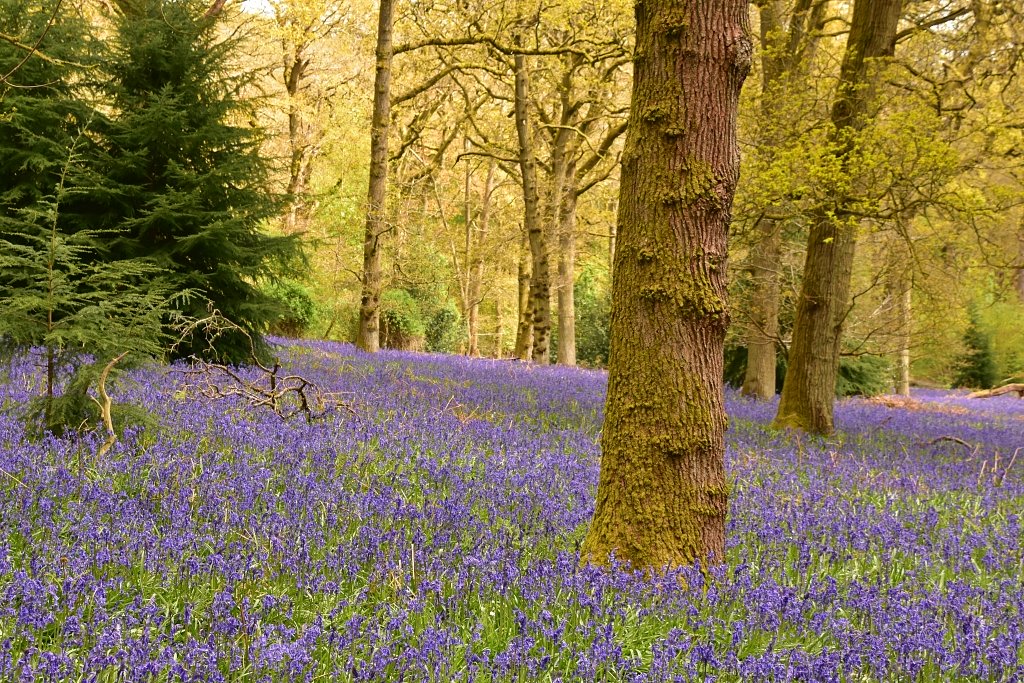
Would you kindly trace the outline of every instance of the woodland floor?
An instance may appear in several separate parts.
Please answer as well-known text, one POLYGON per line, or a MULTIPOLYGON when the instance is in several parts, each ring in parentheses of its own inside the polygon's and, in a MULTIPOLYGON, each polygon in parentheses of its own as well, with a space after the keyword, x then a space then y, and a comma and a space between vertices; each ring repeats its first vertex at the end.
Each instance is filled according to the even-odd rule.
POLYGON ((117 399, 145 407, 157 421, 131 430, 102 458, 93 455, 103 438, 29 440, 16 413, 40 387, 31 358, 7 368, 0 400, 0 680, 77 681, 868 681, 1012 681, 1024 677, 1024 453, 1024 402, 1011 396, 977 401, 937 390, 917 393, 914 400, 848 400, 837 406, 837 435, 826 441, 767 430, 775 407, 729 395, 728 469, 732 485, 727 564, 702 577, 699 572, 652 581, 637 575, 578 567, 578 551, 592 508, 599 466, 597 442, 606 377, 602 372, 386 351, 370 358, 341 343, 290 343, 279 349, 286 368, 337 394, 344 407, 311 422, 248 406, 238 397, 209 402, 182 384, 184 377, 157 366, 123 375, 111 390, 117 399))

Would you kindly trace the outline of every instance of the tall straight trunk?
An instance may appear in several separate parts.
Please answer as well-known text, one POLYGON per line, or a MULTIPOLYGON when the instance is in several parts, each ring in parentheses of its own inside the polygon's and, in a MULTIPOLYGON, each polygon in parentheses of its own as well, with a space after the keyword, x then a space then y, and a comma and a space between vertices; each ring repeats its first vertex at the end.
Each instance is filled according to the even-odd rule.
POLYGON ((310 60, 304 56, 303 45, 296 45, 293 52, 285 57, 284 72, 285 88, 288 95, 288 133, 290 156, 288 185, 286 190, 289 202, 288 211, 285 220, 285 232, 293 233, 304 228, 306 213, 304 196, 307 192, 309 176, 309 146, 304 138, 303 131, 304 125, 301 105, 299 101, 300 89, 310 60))
POLYGON ((1019 302, 1024 303, 1024 214, 1019 220, 1017 238, 1017 245, 1018 251, 1017 258, 1018 266, 1015 273, 1014 283, 1019 302))
MULTIPOLYGON (((784 4, 778 0, 767 0, 759 5, 762 78, 759 131, 762 147, 758 152, 769 162, 778 152, 781 128, 785 125, 786 93, 797 89, 815 50, 818 39, 815 29, 824 16, 828 2, 823 1, 797 0, 787 23, 784 19, 784 4)), ((776 390, 777 343, 779 330, 780 278, 782 255, 781 225, 775 220, 764 216, 755 226, 755 243, 752 249, 750 264, 752 290, 745 337, 748 351, 742 394, 766 400, 774 397, 776 390)))
POLYGON ((476 228, 472 254, 467 274, 468 280, 467 294, 468 304, 467 324, 468 330, 468 356, 480 356, 479 343, 479 313, 484 271, 484 264, 483 241, 489 228, 490 213, 496 163, 494 159, 491 159, 481 201, 481 209, 476 228))
POLYGON ((637 29, 632 101, 622 165, 617 246, 614 269, 608 392, 602 438, 602 459, 595 513, 581 552, 583 561, 606 565, 612 556, 639 569, 652 570, 724 559, 724 535, 728 488, 724 472, 725 417, 722 384, 724 338, 728 320, 726 277, 727 237, 734 191, 739 171, 736 126, 739 93, 752 59, 746 0, 712 2, 647 0, 636 4, 637 29))
POLYGON ((393 50, 392 39, 394 0, 381 0, 380 4, 377 39, 373 110, 371 128, 371 149, 367 213, 364 238, 362 284, 359 327, 356 343, 359 348, 368 352, 379 351, 379 309, 383 278, 381 259, 381 239, 387 229, 385 221, 388 161, 388 138, 390 122, 390 93, 393 50))
POLYGON ((532 360, 541 363, 549 363, 549 352, 551 309, 550 302, 550 281, 547 239, 540 213, 536 161, 528 112, 529 76, 524 55, 518 53, 514 56, 515 72, 515 100, 514 104, 519 151, 519 163, 522 179, 524 203, 524 227, 528 236, 531 256, 530 305, 530 325, 532 329, 532 360))
POLYGON ((532 259, 529 252, 529 240, 528 235, 524 233, 519 255, 518 268, 518 317, 517 332, 514 350, 514 357, 521 360, 527 360, 531 359, 533 336, 533 323, 532 300, 530 296, 531 270, 532 259))
POLYGON ((912 291, 908 277, 900 280, 901 290, 898 294, 897 307, 897 322, 899 343, 895 381, 895 392, 899 395, 910 397, 910 362, 911 356, 910 352, 912 317, 912 291))
MULTIPOLYGON (((564 224, 568 187, 575 184, 575 165, 570 159, 570 140, 574 134, 570 98, 572 87, 572 68, 565 71, 559 90, 560 102, 559 127, 555 133, 552 148, 547 233, 558 240, 558 252, 556 294, 558 303, 557 323, 559 332, 558 364, 575 365, 575 334, 574 325, 568 325, 568 316, 574 316, 574 303, 572 299, 570 280, 568 296, 566 292, 566 280, 572 277, 572 266, 567 260, 575 258, 574 246, 565 235, 564 224), (572 337, 568 339, 562 335, 567 332, 571 332, 572 337)), ((575 196, 572 209, 575 213, 575 196)))
POLYGON ((781 231, 778 221, 762 217, 755 229, 757 242, 754 246, 751 257, 751 270, 753 290, 747 334, 747 363, 742 390, 742 394, 766 400, 774 397, 776 390, 776 353, 779 328, 779 302, 780 292, 779 271, 781 259, 781 231))
POLYGON ((558 364, 572 366, 576 365, 575 303, 574 296, 576 238, 575 233, 576 223, 577 193, 574 164, 570 161, 567 165, 567 183, 564 191, 559 214, 558 293, 558 347, 557 360, 558 364))
MULTIPOLYGON (((814 433, 829 434, 833 429, 833 406, 844 322, 848 311, 852 270, 856 244, 855 221, 847 208, 853 200, 841 189, 841 181, 833 191, 831 204, 819 207, 813 212, 802 284, 797 306, 787 374, 775 421, 775 426, 795 428, 814 433)), ((846 168, 853 148, 853 137, 865 126, 870 98, 869 61, 893 56, 896 30, 901 10, 901 0, 855 0, 849 37, 841 69, 839 86, 831 111, 833 130, 829 143, 842 167, 846 168)))

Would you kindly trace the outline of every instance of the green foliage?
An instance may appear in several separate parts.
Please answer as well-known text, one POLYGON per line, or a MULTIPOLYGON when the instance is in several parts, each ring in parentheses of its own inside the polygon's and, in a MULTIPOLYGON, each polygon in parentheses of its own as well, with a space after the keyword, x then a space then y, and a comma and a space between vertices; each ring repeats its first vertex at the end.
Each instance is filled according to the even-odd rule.
POLYGON ((425 326, 426 349, 431 352, 452 353, 457 351, 459 345, 465 335, 465 331, 460 313, 454 303, 446 300, 430 317, 425 326))
MULTIPOLYGON (((168 273, 173 289, 194 291, 197 296, 177 302, 180 314, 200 319, 211 305, 259 343, 261 331, 275 319, 276 304, 256 283, 275 276, 297 255, 298 243, 293 238, 268 236, 261 228, 261 223, 277 214, 283 202, 268 189, 268 165, 260 155, 261 129, 241 122, 253 120, 252 103, 239 95, 252 76, 229 73, 239 39, 220 39, 215 18, 203 17, 206 4, 184 0, 140 0, 120 19, 105 68, 108 78, 107 93, 115 109, 102 131, 108 144, 103 174, 89 200, 99 222, 117 228, 121 235, 109 245, 115 258, 149 257, 168 273)), ((204 339, 179 345, 176 355, 211 355, 228 362, 248 362, 251 344, 242 331, 221 334, 209 350, 204 339)))
POLYGON ((602 366, 607 363, 610 345, 611 294, 606 271, 593 266, 588 266, 583 269, 574 286, 577 359, 580 364, 594 366, 602 366))
POLYGON ((840 360, 840 366, 836 383, 836 397, 861 396, 873 396, 890 392, 892 388, 892 366, 886 358, 876 355, 865 354, 853 356, 843 356, 840 360))
POLYGON ((280 280, 270 284, 263 289, 263 293, 276 303, 278 307, 278 312, 270 324, 270 331, 275 334, 294 337, 299 337, 311 326, 317 314, 317 306, 313 295, 307 287, 302 284, 292 280, 280 280))
MULTIPOLYGON (((868 354, 853 356, 842 356, 836 382, 836 396, 840 398, 852 396, 873 396, 888 392, 891 387, 892 367, 884 357, 868 354)), ((748 351, 745 346, 734 344, 726 346, 724 362, 724 380, 727 385, 738 388, 742 386, 745 378, 748 351)), ((780 353, 776 355, 776 391, 781 392, 788 366, 786 354, 780 353)))
POLYGON ((380 340, 383 347, 406 350, 416 350, 422 347, 426 329, 419 303, 409 291, 402 289, 390 289, 382 294, 380 306, 380 340))
MULTIPOLYGON (((727 343, 724 354, 724 381, 726 385, 738 388, 744 384, 748 357, 748 348, 742 345, 727 343)), ((776 383, 777 391, 781 391, 789 361, 784 353, 776 353, 776 383)))
POLYGON ((994 358, 989 335, 983 330, 981 321, 977 312, 972 311, 969 325, 964 335, 963 342, 965 349, 964 353, 958 358, 955 377, 952 386, 982 389, 988 389, 994 386, 998 380, 998 372, 994 358))
POLYGON ((1024 305, 1016 301, 996 302, 979 313, 979 327, 987 335, 990 346, 992 359, 996 369, 997 383, 1004 383, 1024 375, 1024 305))

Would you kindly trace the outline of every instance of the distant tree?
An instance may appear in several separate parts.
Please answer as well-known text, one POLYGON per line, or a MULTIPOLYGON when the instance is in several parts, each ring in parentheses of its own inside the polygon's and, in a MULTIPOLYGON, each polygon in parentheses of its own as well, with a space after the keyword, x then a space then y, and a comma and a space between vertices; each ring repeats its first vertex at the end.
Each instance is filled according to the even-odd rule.
MULTIPOLYGON (((120 231, 109 247, 113 258, 148 257, 167 272, 172 289, 193 291, 193 296, 178 301, 180 314, 201 319, 210 305, 258 341, 277 311, 274 302, 260 287, 261 280, 277 277, 298 253, 298 243, 293 237, 273 237, 263 232, 263 222, 279 214, 283 200, 268 190, 268 164, 260 153, 261 129, 244 122, 253 120, 252 104, 239 94, 248 76, 233 74, 228 66, 238 44, 234 38, 220 40, 216 28, 219 14, 191 0, 140 0, 125 5, 105 70, 109 77, 107 88, 114 111, 103 129, 107 145, 104 176, 90 200, 97 212, 96 222, 120 231)), ((232 329, 215 340, 214 348, 205 348, 206 340, 180 343, 176 355, 207 353, 227 362, 244 362, 250 358, 250 340, 232 329)))
POLYGON ((835 162, 835 171, 829 181, 833 186, 829 196, 812 212, 803 280, 798 301, 786 379, 775 420, 775 425, 826 434, 833 430, 833 406, 844 324, 848 311, 856 238, 855 193, 848 182, 851 159, 856 150, 856 134, 864 128, 868 118, 872 80, 868 70, 873 61, 893 56, 902 0, 856 0, 838 88, 831 109, 830 154, 835 162))
POLYGON ((956 374, 952 384, 954 388, 964 387, 978 389, 990 389, 998 382, 999 377, 990 339, 987 333, 982 328, 978 314, 972 312, 969 325, 964 334, 964 343, 965 351, 958 359, 956 365, 956 374))
POLYGON ((376 64, 371 135, 370 168, 361 277, 362 285, 357 346, 367 352, 376 352, 380 346, 380 307, 383 282, 381 240, 387 230, 385 220, 388 165, 388 141, 391 113, 391 74, 393 55, 394 0, 381 0, 379 8, 376 50, 376 64))
POLYGON ((633 93, 624 151, 612 293, 611 345, 606 416, 602 434, 602 461, 595 513, 581 552, 583 561, 606 565, 613 556, 635 568, 655 571, 699 562, 723 561, 728 490, 724 469, 723 347, 728 318, 725 280, 728 224, 738 173, 736 126, 739 93, 751 61, 747 3, 741 0, 707 3, 653 0, 636 4, 637 29, 633 93))

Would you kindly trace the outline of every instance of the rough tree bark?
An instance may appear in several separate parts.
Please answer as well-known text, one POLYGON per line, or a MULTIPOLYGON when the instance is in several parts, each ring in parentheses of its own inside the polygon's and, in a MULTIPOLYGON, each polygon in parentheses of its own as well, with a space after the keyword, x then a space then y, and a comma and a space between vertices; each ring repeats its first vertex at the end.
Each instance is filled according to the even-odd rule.
POLYGON ((550 279, 547 238, 540 213, 536 163, 528 113, 529 81, 525 55, 517 53, 514 57, 515 71, 515 101, 514 105, 519 151, 519 163, 522 180, 524 203, 524 227, 528 236, 532 262, 529 298, 529 325, 532 329, 532 359, 536 362, 545 364, 549 362, 549 350, 551 311, 550 300, 550 279))
MULTIPOLYGON (((798 300, 786 379, 774 425, 829 435, 833 428, 833 406, 840 355, 843 325, 848 311, 850 286, 856 242, 856 222, 847 209, 852 199, 837 182, 829 206, 819 206, 812 216, 802 285, 798 300)), ((896 30, 901 10, 902 0, 856 0, 847 44, 841 68, 839 85, 831 110, 832 129, 830 146, 844 169, 853 150, 855 134, 864 128, 870 97, 868 66, 872 61, 894 55, 896 30)))
POLYGON ((390 123, 390 97, 393 50, 392 34, 394 7, 394 0, 380 0, 376 53, 376 65, 371 133, 371 152, 367 212, 364 240, 361 302, 359 326, 356 343, 359 348, 368 352, 376 352, 379 348, 379 309, 383 278, 381 259, 381 238, 387 230, 385 222, 388 161, 388 138, 390 123))
POLYGON ((632 102, 622 170, 614 275, 608 396, 603 431, 601 472, 594 516, 581 553, 581 561, 606 565, 612 555, 637 569, 654 570, 723 559, 727 488, 724 472, 723 346, 728 317, 726 282, 727 235, 734 191, 739 171, 736 126, 739 91, 751 64, 747 1, 645 0, 636 4, 637 31, 632 102))

